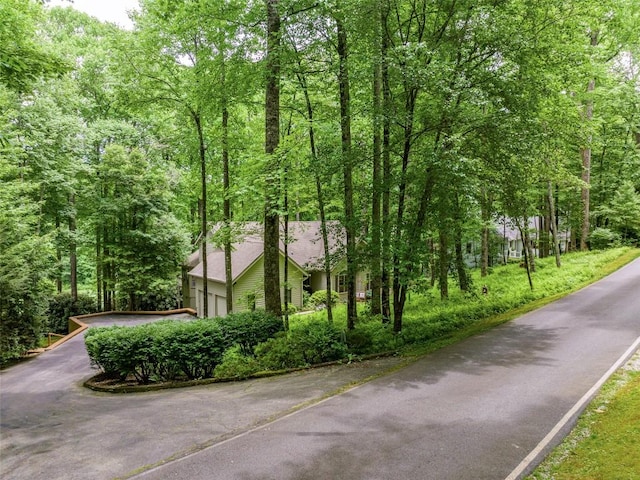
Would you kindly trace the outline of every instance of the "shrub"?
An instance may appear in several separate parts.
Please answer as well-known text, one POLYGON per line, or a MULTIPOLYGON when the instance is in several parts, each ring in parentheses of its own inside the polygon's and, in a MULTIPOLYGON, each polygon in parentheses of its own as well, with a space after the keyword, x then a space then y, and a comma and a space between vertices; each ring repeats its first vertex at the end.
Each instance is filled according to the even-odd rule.
POLYGON ((92 363, 102 369, 104 373, 110 377, 123 379, 132 374, 139 383, 147 383, 153 379, 162 380, 172 380, 181 374, 190 379, 211 377, 216 366, 221 362, 223 354, 228 346, 225 342, 219 325, 215 321, 205 320, 189 322, 165 321, 130 327, 118 326, 114 327, 90 328, 85 334, 85 344, 92 363))
POLYGON ((591 249, 605 249, 614 247, 619 245, 621 238, 619 234, 608 229, 604 228, 595 228, 589 236, 589 244, 591 249))
POLYGON ((113 330, 111 340, 108 339, 106 344, 108 349, 107 356, 115 365, 120 378, 125 378, 129 375, 133 375, 139 383, 148 384, 152 376, 156 371, 156 366, 159 361, 156 355, 157 351, 154 347, 154 338, 153 331, 155 326, 152 324, 129 327, 124 327, 120 329, 113 330))
POLYGON ((162 359, 162 367, 158 374, 168 380, 175 376, 178 370, 190 379, 207 378, 212 377, 214 369, 222 360, 223 354, 229 345, 224 340, 221 328, 218 323, 210 320, 198 320, 189 322, 173 322, 164 324, 156 324, 155 341, 155 347, 157 351, 157 357, 162 359))
MULTIPOLYGON (((308 302, 309 307, 313 308, 317 308, 321 306, 326 306, 327 296, 327 290, 318 290, 309 297, 308 302)), ((341 302, 340 296, 337 291, 331 290, 331 298, 332 306, 336 304, 341 302)))
POLYGON ((230 378, 243 379, 247 378, 258 371, 262 369, 258 361, 254 357, 243 355, 239 346, 235 346, 227 350, 224 354, 221 362, 215 369, 214 376, 218 378, 230 378))
POLYGON ((287 307, 288 307, 286 312, 285 312, 285 308, 283 304, 281 307, 284 316, 284 313, 288 313, 290 315, 292 315, 298 312, 298 310, 295 304, 289 303, 288 302, 287 307))
POLYGON ((51 332, 61 334, 68 334, 68 320, 70 316, 83 315, 97 312, 96 302, 94 298, 90 296, 79 294, 76 302, 73 302, 70 293, 62 293, 50 298, 47 312, 48 320, 48 327, 51 332))
POLYGON ((275 371, 303 366, 305 363, 304 355, 292 345, 287 336, 283 335, 275 338, 268 339, 267 341, 260 344, 255 348, 255 354, 259 363, 264 370, 270 370, 275 371))
POLYGON ((347 348, 342 337, 342 331, 334 325, 322 320, 313 320, 292 330, 289 336, 289 341, 295 351, 301 355, 306 363, 311 364, 315 364, 340 359, 345 357, 347 353, 347 348))
POLYGON ((248 356, 252 356, 254 347, 260 343, 274 336, 277 332, 282 331, 284 327, 281 319, 263 310, 256 310, 237 313, 233 313, 217 320, 220 326, 224 340, 227 345, 239 345, 243 355, 248 356))
POLYGON ((109 378, 125 378, 128 373, 123 365, 121 352, 122 352, 121 344, 126 337, 126 333, 127 327, 121 326, 113 326, 111 327, 89 328, 85 333, 85 345, 92 364, 100 368, 109 378))
POLYGON ((373 344, 371 332, 360 326, 354 330, 347 331, 346 336, 346 342, 350 352, 360 354, 367 353, 370 351, 373 344))

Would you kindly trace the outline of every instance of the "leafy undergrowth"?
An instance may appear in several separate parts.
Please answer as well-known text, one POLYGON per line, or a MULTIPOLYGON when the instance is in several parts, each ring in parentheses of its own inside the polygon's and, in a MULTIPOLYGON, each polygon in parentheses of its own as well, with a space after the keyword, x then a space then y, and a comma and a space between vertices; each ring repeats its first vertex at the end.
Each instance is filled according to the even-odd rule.
POLYGON ((590 405, 580 418, 575 428, 533 473, 527 480, 625 480, 640 479, 640 401, 640 356, 636 356, 635 367, 621 370, 605 384, 601 392, 590 405))
MULTIPOLYGON (((453 282, 449 287, 449 298, 441 301, 437 287, 413 291, 409 293, 404 315, 403 328, 401 334, 393 334, 391 325, 382 323, 380 318, 369 315, 365 306, 361 309, 354 336, 359 338, 359 349, 354 353, 373 353, 385 351, 401 351, 405 353, 422 353, 490 328, 577 290, 611 273, 640 255, 640 249, 618 248, 613 250, 572 253, 562 256, 562 268, 556 268, 554 258, 536 259, 537 270, 532 275, 534 290, 530 289, 525 269, 514 263, 493 268, 487 277, 481 278, 478 270, 472 272, 472 292, 459 292, 453 282), (482 295, 482 286, 487 286, 488 295, 482 295)), ((316 312, 305 316, 294 316, 291 320, 292 329, 299 323, 326 319, 326 312, 316 312)), ((342 329, 346 329, 346 312, 344 306, 338 306, 334 311, 335 324, 342 329)))
MULTIPOLYGON (((416 288, 408 297, 402 332, 395 334, 391 324, 382 322, 382 318, 369 314, 366 304, 359 304, 359 317, 354 331, 346 331, 346 310, 344 304, 334 307, 334 322, 329 325, 325 311, 290 316, 290 331, 277 333, 270 338, 252 342, 241 342, 246 327, 229 329, 225 319, 204 319, 198 324, 209 331, 211 323, 218 323, 229 331, 222 335, 225 349, 215 349, 217 357, 204 367, 199 366, 197 372, 206 371, 206 375, 187 374, 188 380, 198 380, 204 377, 227 378, 243 378, 344 359, 352 360, 360 356, 388 352, 416 355, 430 351, 488 329, 578 289, 606 275, 640 255, 640 250, 622 248, 606 251, 568 254, 562 257, 562 269, 557 269, 553 258, 537 260, 537 270, 533 275, 534 291, 530 289, 525 270, 515 263, 494 268, 490 275, 481 279, 478 272, 473 273, 473 291, 462 293, 451 284, 449 299, 442 301, 436 288, 416 288), (483 285, 487 288, 489 294, 482 294, 483 285)), ((189 372, 176 356, 169 357, 163 343, 149 340, 146 332, 151 326, 140 329, 140 340, 148 352, 141 356, 141 362, 132 362, 136 355, 131 335, 124 333, 117 339, 111 339, 113 332, 108 332, 107 346, 91 359, 100 366, 109 365, 115 355, 108 345, 118 345, 115 353, 126 351, 121 347, 124 341, 133 350, 118 354, 126 367, 111 368, 123 380, 132 373, 138 373, 140 383, 152 383, 159 380, 177 380, 189 372), (165 370, 175 375, 166 376, 165 370)), ((94 343, 102 337, 89 333, 86 340, 94 343)), ((205 337, 210 344, 219 334, 208 332, 205 337)), ((190 352, 188 358, 212 356, 198 353, 190 352)), ((88 343, 88 352, 94 351, 88 343)))

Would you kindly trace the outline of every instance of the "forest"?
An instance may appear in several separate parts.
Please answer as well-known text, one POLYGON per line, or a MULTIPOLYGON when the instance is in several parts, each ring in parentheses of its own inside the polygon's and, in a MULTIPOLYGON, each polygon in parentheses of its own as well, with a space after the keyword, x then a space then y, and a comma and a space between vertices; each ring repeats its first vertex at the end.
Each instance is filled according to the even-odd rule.
POLYGON ((347 328, 357 327, 355 276, 361 266, 370 271, 371 310, 400 333, 409 291, 425 277, 438 287, 442 299, 453 285, 463 291, 475 289, 463 254, 468 243, 478 244, 481 276, 489 275, 496 258, 495 231, 500 218, 519 231, 526 246, 523 267, 535 270, 536 257, 554 257, 560 267, 560 253, 639 243, 640 223, 640 3, 636 0, 249 0, 141 0, 132 31, 102 22, 71 8, 51 7, 39 0, 0 0, 0 340, 3 358, 25 351, 49 328, 48 311, 66 301, 71 310, 157 310, 179 306, 182 267, 189 252, 206 247, 211 226, 222 224, 222 243, 230 258, 232 222, 257 221, 264 225, 264 300, 267 311, 281 315, 279 249, 281 225, 291 220, 339 221, 346 233, 347 328), (531 218, 543 227, 530 232, 531 218))

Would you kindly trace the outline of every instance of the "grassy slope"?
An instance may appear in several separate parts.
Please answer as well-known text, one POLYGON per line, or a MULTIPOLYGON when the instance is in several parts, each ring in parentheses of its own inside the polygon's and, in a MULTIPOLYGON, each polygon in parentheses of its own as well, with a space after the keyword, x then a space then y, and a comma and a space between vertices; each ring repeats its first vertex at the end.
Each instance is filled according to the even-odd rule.
MULTIPOLYGON (((437 287, 418 288, 409 293, 404 315, 403 330, 398 336, 392 333, 390 325, 383 326, 378 318, 360 314, 355 330, 366 331, 373 339, 373 344, 367 353, 390 351, 401 351, 405 354, 420 355, 492 328, 569 294, 608 275, 639 256, 640 249, 619 248, 605 251, 581 252, 563 255, 561 269, 556 268, 554 258, 537 259, 537 271, 532 274, 534 290, 530 290, 525 270, 517 264, 496 267, 489 276, 481 279, 477 270, 472 273, 472 293, 461 293, 452 282, 449 300, 441 301, 437 287), (489 294, 485 296, 480 293, 483 285, 488 287, 489 294)), ((326 312, 321 311, 310 314, 291 316, 291 328, 314 319, 326 319, 326 312)), ((346 328, 346 310, 343 305, 334 308, 334 322, 341 328, 346 328)))

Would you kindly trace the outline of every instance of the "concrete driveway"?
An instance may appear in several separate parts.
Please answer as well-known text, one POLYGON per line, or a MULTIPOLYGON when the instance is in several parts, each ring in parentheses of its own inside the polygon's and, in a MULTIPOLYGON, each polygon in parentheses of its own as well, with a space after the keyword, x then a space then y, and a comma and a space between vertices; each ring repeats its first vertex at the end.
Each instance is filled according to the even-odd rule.
POLYGON ((583 406, 596 391, 595 386, 612 372, 612 367, 630 357, 640 341, 640 259, 598 283, 493 330, 426 356, 417 362, 337 395, 330 395, 346 385, 395 366, 400 358, 340 366, 252 381, 119 396, 84 390, 79 383, 92 374, 86 360, 67 361, 73 351, 84 350, 81 338, 1 374, 2 479, 55 478, 100 479, 138 477, 149 479, 416 479, 517 479, 566 433, 583 406), (55 379, 69 370, 81 372, 72 382, 55 379))

